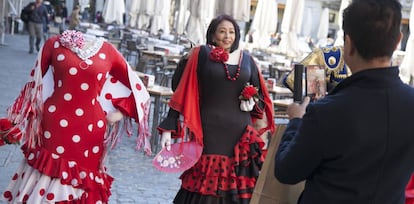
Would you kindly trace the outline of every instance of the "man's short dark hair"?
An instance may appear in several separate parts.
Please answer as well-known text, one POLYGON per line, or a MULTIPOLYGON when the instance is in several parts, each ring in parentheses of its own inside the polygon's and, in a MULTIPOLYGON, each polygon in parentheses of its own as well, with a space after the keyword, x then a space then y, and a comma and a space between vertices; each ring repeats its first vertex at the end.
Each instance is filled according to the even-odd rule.
POLYGON ((350 36, 359 54, 365 59, 369 60, 378 57, 382 57, 386 56, 391 57, 399 40, 401 19, 401 5, 398 0, 355 0, 343 11, 343 26, 344 34, 350 36))
POLYGON ((234 19, 234 18, 228 15, 223 14, 218 16, 212 20, 207 30, 206 37, 206 43, 217 46, 216 45, 213 41, 213 36, 218 26, 222 21, 226 20, 232 23, 234 27, 235 31, 235 38, 232 46, 231 47, 230 52, 232 52, 238 48, 239 47, 240 33, 240 29, 237 23, 234 19))

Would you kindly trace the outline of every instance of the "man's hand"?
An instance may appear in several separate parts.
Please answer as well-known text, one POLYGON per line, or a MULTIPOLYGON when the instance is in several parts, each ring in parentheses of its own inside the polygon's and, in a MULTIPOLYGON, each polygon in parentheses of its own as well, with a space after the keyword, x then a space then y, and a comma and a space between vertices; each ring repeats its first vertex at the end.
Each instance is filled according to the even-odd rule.
POLYGON ((310 102, 310 98, 306 96, 301 104, 297 103, 296 102, 289 105, 287 109, 287 113, 289 117, 289 119, 298 118, 302 118, 306 111, 306 107, 309 103, 310 102))

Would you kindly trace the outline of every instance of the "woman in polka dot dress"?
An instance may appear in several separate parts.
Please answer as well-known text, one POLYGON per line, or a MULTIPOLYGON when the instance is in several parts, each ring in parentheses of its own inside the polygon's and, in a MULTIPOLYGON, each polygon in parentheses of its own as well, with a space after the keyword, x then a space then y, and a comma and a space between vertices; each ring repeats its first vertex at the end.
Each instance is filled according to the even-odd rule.
POLYGON ((122 123, 129 132, 132 118, 139 124, 139 147, 144 146, 146 152, 150 153, 147 121, 148 117, 149 95, 142 82, 128 65, 120 53, 109 43, 100 38, 86 38, 80 32, 72 31, 65 31, 62 35, 50 38, 44 45, 39 54, 31 76, 31 81, 27 84, 13 106, 9 108, 9 119, 15 123, 17 127, 24 128, 25 138, 22 148, 25 158, 3 195, 4 199, 11 203, 107 203, 113 178, 106 174, 103 160, 107 149, 115 139, 122 123))
POLYGON ((195 141, 203 145, 203 151, 196 164, 184 172, 180 178, 182 182, 181 187, 174 200, 174 204, 248 204, 250 200, 263 161, 262 150, 264 143, 260 136, 265 130, 274 130, 273 115, 273 107, 262 76, 252 57, 246 52, 238 48, 240 33, 239 27, 232 17, 225 15, 214 18, 207 31, 207 44, 194 48, 184 69, 177 69, 173 81, 173 89, 176 89, 169 104, 171 108, 166 119, 162 121, 158 128, 162 134, 161 144, 168 148, 172 135, 181 136, 178 120, 182 114, 184 126, 189 128, 195 141), (251 84, 258 89, 258 101, 251 103, 239 98, 247 83, 251 84), (269 118, 259 131, 254 128, 257 120, 269 118))

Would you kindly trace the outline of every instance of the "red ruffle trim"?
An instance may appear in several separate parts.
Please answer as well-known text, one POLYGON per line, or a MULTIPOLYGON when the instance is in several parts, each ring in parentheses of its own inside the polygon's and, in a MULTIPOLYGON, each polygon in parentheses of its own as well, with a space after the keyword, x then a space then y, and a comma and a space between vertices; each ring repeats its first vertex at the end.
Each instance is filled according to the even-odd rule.
POLYGON ((53 178, 60 178, 62 184, 71 185, 75 188, 79 188, 84 190, 88 196, 84 196, 75 203, 87 203, 92 200, 100 200, 103 202, 107 202, 111 194, 110 189, 112 183, 114 179, 112 177, 101 171, 95 171, 81 167, 75 163, 67 160, 40 147, 32 149, 28 149, 27 143, 21 147, 29 165, 36 169, 40 172, 53 178))
POLYGON ((192 192, 196 192, 203 195, 224 196, 234 197, 234 201, 238 198, 251 198, 259 172, 264 160, 261 154, 261 149, 264 144, 262 140, 258 135, 257 131, 253 127, 248 126, 245 131, 245 132, 234 149, 235 156, 233 158, 223 155, 202 155, 199 161, 191 168, 183 173, 180 178, 182 181, 182 188, 192 192))

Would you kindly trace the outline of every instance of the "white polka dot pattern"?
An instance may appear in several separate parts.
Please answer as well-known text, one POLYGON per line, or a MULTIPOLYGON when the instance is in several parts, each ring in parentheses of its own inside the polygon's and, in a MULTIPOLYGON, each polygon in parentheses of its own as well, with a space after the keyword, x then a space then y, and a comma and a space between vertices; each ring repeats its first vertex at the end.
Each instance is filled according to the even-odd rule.
POLYGON ((52 113, 56 111, 56 106, 54 105, 50 105, 48 109, 49 112, 52 113))
POLYGON ((68 164, 70 168, 73 168, 76 164, 76 162, 74 161, 69 161, 68 164))
POLYGON ((97 76, 98 81, 100 81, 102 79, 103 75, 102 73, 99 73, 97 76))
POLYGON ((100 147, 97 146, 93 147, 92 152, 96 154, 97 153, 99 152, 99 148, 100 147))
POLYGON ((77 186, 78 184, 78 183, 77 179, 72 179, 71 183, 73 186, 77 186))
POLYGON ((101 59, 105 60, 106 59, 106 55, 104 53, 100 53, 99 56, 101 59))
POLYGON ((67 179, 68 177, 68 173, 64 171, 63 173, 62 171, 62 177, 63 179, 67 179))
POLYGON ((60 122, 60 126, 63 127, 67 127, 68 125, 68 121, 64 119, 63 118, 60 122))
POLYGON ((81 86, 81 90, 85 91, 89 89, 89 85, 86 83, 82 83, 81 86))
POLYGON ((79 175, 81 179, 85 179, 87 174, 85 173, 87 172, 81 171, 79 175))
POLYGON ((99 120, 97 124, 98 127, 101 128, 104 126, 104 122, 101 120, 99 120))
POLYGON ((89 124, 88 127, 88 131, 91 132, 93 131, 93 124, 89 124))
POLYGON ((75 135, 72 137, 72 141, 75 143, 81 142, 80 141, 80 136, 79 135, 75 135))
POLYGON ((78 72, 78 70, 74 67, 73 67, 69 69, 69 73, 72 75, 76 75, 78 72))
POLYGON ((79 109, 76 109, 75 113, 77 116, 81 116, 85 113, 84 112, 81 108, 77 108, 79 109))
POLYGON ((59 54, 57 57, 58 62, 59 61, 63 61, 65 58, 66 57, 62 54, 59 54))
POLYGON ((35 156, 34 153, 30 153, 28 157, 26 158, 29 160, 33 160, 35 156))
POLYGON ((51 154, 53 159, 59 159, 61 157, 58 155, 53 153, 51 154))
POLYGON ((46 139, 50 139, 51 137, 51 133, 48 131, 44 131, 44 136, 46 139))
POLYGON ((60 154, 63 154, 64 152, 64 147, 63 146, 59 146, 56 148, 56 152, 60 154))
POLYGON ((70 93, 66 93, 65 95, 64 93, 64 100, 68 101, 72 100, 72 95, 70 93))

